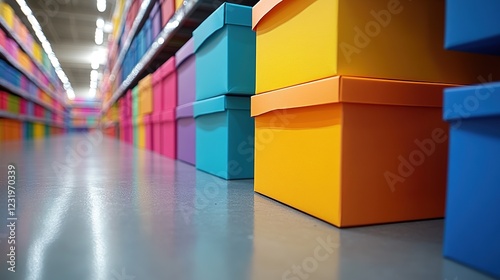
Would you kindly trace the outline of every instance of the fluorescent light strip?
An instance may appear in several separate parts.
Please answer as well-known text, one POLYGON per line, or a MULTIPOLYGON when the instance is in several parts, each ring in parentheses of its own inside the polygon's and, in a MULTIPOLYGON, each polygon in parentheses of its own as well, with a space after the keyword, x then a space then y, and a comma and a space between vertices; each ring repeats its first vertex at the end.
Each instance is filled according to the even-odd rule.
POLYGON ((27 18, 35 32, 35 34, 41 43, 44 50, 47 54, 55 70, 57 75, 62 83, 68 97, 71 101, 75 98, 75 94, 70 82, 67 76, 61 67, 61 66, 51 47, 51 46, 43 32, 41 27, 39 23, 34 15, 32 11, 24 0, 16 0, 22 11, 27 18))

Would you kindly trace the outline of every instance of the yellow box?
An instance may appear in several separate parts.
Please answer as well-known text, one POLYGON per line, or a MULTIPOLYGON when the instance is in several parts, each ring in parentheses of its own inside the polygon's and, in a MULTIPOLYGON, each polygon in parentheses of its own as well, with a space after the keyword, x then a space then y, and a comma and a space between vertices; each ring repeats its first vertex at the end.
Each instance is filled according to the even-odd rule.
POLYGON ((15 15, 14 11, 11 6, 10 6, 4 2, 0 2, 0 9, 1 15, 8 26, 12 29, 13 29, 15 24, 14 19, 15 15))
POLYGON ((44 124, 40 123, 34 123, 33 126, 33 138, 36 139, 41 139, 45 137, 45 129, 44 124))
POLYGON ((137 141, 137 147, 140 148, 145 149, 146 147, 146 130, 145 126, 144 117, 143 116, 139 116, 137 120, 137 141))
POLYGON ((43 62, 42 49, 40 45, 38 43, 34 42, 32 48, 33 56, 36 60, 37 62, 41 64, 43 62))
POLYGON ((150 74, 146 76, 138 83, 139 89, 139 115, 143 115, 152 113, 153 111, 153 92, 152 75, 150 74))
POLYGON ((429 1, 367 0, 261 0, 253 8, 253 27, 256 32, 256 93, 261 93, 337 75, 343 75, 378 78, 460 84, 479 84, 478 75, 500 77, 500 57, 446 51, 443 46, 445 5, 444 0, 429 1))
POLYGON ((244 153, 255 148, 255 191, 340 227, 404 221, 444 217, 447 156, 448 145, 447 138, 448 125, 442 119, 442 89, 453 85, 337 76, 271 92, 252 96, 251 114, 255 117, 255 141, 251 143, 242 143, 240 149, 244 153))
POLYGON ((184 1, 185 0, 175 0, 175 6, 176 10, 180 8, 182 5, 184 1))

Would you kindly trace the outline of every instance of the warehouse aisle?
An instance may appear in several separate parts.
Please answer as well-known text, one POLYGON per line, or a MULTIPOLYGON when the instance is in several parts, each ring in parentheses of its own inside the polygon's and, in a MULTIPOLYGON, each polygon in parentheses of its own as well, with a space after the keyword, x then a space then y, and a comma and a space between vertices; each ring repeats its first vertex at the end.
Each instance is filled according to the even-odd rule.
MULTIPOLYGON (((14 164, 17 170, 16 181, 16 273, 7 272, 6 262, 9 251, 7 226, 0 226, 1 271, 0 279, 73 279, 111 280, 196 279, 213 280, 261 279, 404 279, 489 279, 441 258, 443 221, 439 220, 347 229, 341 230, 254 193, 252 181, 225 181, 199 171, 190 166, 94 133, 62 136, 43 140, 0 143, 1 163, 1 182, 6 182, 8 164, 14 164)), ((2 184, 0 199, 0 219, 7 225, 7 197, 6 184, 2 184)))

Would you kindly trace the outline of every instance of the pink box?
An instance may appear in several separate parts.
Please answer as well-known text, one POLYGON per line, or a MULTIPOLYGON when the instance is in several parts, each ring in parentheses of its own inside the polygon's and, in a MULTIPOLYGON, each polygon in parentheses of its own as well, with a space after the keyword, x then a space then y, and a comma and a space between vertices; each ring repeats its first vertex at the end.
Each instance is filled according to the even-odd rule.
POLYGON ((124 128, 125 136, 125 142, 131 144, 133 144, 133 132, 132 130, 133 128, 131 120, 126 120, 124 125, 125 129, 124 128))
POLYGON ((4 47, 5 49, 6 41, 7 38, 5 32, 1 29, 0 30, 0 46, 4 47))
POLYGON ((20 100, 20 114, 23 115, 27 115, 27 103, 28 101, 26 99, 22 98, 20 100))
POLYGON ((196 89, 195 64, 194 45, 194 41, 192 37, 178 51, 175 56, 176 58, 177 78, 178 82, 177 87, 177 102, 179 106, 191 103, 196 100, 196 89))
POLYGON ((175 11, 175 5, 174 0, 160 0, 161 8, 162 26, 165 26, 173 15, 175 11))
POLYGON ((152 117, 153 137, 153 151, 159 154, 163 153, 162 152, 162 148, 161 131, 160 113, 156 114, 153 114, 152 117))
POLYGON ((21 75, 20 80, 20 86, 22 90, 29 92, 30 88, 30 84, 31 82, 25 75, 21 75))
POLYGON ((167 111, 165 111, 160 115, 161 143, 161 147, 162 151, 161 154, 172 159, 176 159, 176 126, 175 113, 175 109, 167 111))
POLYGON ((171 57, 165 64, 160 67, 162 84, 162 112, 168 111, 175 110, 177 103, 177 75, 176 68, 175 57, 171 57))
POLYGON ((18 58, 19 47, 15 41, 9 38, 6 38, 6 42, 5 47, 6 51, 11 55, 11 57, 17 60, 18 58))
POLYGON ((152 119, 151 115, 146 115, 145 117, 144 115, 145 131, 145 139, 146 143, 145 144, 145 148, 152 151, 153 149, 153 134, 152 119))
POLYGON ((127 91, 125 98, 125 108, 127 118, 132 116, 132 91, 131 89, 127 91))

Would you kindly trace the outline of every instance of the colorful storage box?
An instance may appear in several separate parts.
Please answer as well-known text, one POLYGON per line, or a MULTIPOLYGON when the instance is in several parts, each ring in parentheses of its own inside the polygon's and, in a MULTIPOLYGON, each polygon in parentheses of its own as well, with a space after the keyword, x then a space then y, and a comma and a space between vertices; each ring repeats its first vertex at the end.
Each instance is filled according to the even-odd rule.
POLYGON ((156 114, 153 114, 151 118, 152 118, 152 122, 153 132, 152 131, 153 137, 153 151, 159 154, 163 153, 162 152, 162 142, 161 138, 162 134, 161 129, 161 117, 160 113, 156 114))
POLYGON ((45 129, 43 124, 41 123, 33 123, 33 138, 36 139, 41 139, 45 137, 45 129))
POLYGON ((152 10, 150 16, 152 23, 152 33, 153 39, 154 39, 158 36, 162 29, 162 19, 161 14, 160 3, 159 2, 155 2, 152 10))
POLYGON ((17 141, 23 139, 22 132, 22 125, 21 121, 10 119, 3 119, 2 123, 3 125, 2 131, 3 135, 2 140, 7 141, 17 141))
POLYGON ((150 115, 146 115, 145 117, 144 115, 145 137, 145 149, 149 150, 153 150, 153 141, 154 137, 153 135, 152 116, 150 115))
POLYGON ((239 146, 239 151, 250 155, 255 147, 255 191, 340 227, 354 226, 443 217, 446 185, 447 135, 448 125, 441 120, 442 90, 449 85, 337 76, 252 97, 252 114, 255 118, 255 142, 250 139, 239 146))
POLYGON ((179 49, 175 56, 176 65, 177 71, 177 101, 178 105, 182 105, 191 103, 196 100, 196 70, 194 50, 194 41, 192 38, 186 42, 184 46, 179 49))
POLYGON ((194 165, 196 164, 196 144, 195 146, 196 127, 195 120, 193 114, 193 103, 189 103, 177 107, 176 112, 177 139, 177 159, 181 160, 187 163, 194 165))
POLYGON ((226 94, 241 95, 252 95, 255 91, 255 34, 251 29, 251 7, 232 4, 224 3, 197 28, 193 33, 196 58, 196 100, 201 100, 226 94))
POLYGON ((161 154, 167 157, 172 159, 176 159, 176 127, 175 114, 175 110, 169 110, 162 112, 160 116, 161 150, 162 148, 161 154))
POLYGON ((15 114, 19 114, 20 112, 20 102, 21 98, 19 96, 11 94, 8 94, 7 97, 7 111, 8 111, 15 114))
POLYGON ((160 93, 161 97, 158 97, 158 99, 161 99, 162 105, 162 112, 167 111, 175 110, 177 103, 177 74, 175 65, 176 65, 175 61, 175 57, 171 57, 170 59, 161 66, 158 70, 160 73, 159 79, 161 80, 162 90, 160 93))
POLYGON ((32 50, 33 57, 35 58, 36 62, 40 64, 43 63, 42 51, 43 51, 41 47, 38 43, 33 43, 32 50))
POLYGON ((8 93, 4 91, 1 91, 0 89, 0 110, 7 110, 7 97, 8 93))
POLYGON ((254 122, 250 115, 250 97, 224 95, 200 101, 194 102, 194 114, 196 125, 196 168, 214 175, 227 179, 242 179, 253 178, 254 170, 253 146, 243 151, 243 144, 248 142, 251 146, 254 133, 254 122))
POLYGON ((33 139, 33 123, 29 122, 24 122, 23 125, 23 139, 28 140, 33 139))
POLYGON ((450 139, 448 177, 448 185, 444 242, 444 255, 449 258, 472 267, 500 279, 500 269, 499 265, 500 255, 500 220, 497 215, 500 211, 500 174, 495 167, 500 165, 500 88, 500 83, 491 83, 477 86, 449 89, 445 91, 444 106, 444 117, 450 124, 450 139))
POLYGON ((138 85, 139 89, 139 114, 142 115, 149 114, 153 112, 153 90, 152 75, 150 74, 146 76, 140 81, 138 85))
POLYGON ((493 0, 482 0, 473 2, 465 0, 446 0, 446 16, 445 47, 448 49, 489 54, 500 55, 500 29, 497 27, 500 26, 500 19, 497 15, 496 11, 500 10, 500 2, 493 0))
POLYGON ((162 27, 166 25, 166 24, 170 19, 174 13, 175 9, 174 4, 174 0, 160 0, 162 17, 162 27))
POLYGON ((500 76, 500 58, 449 51, 443 49, 445 1, 441 1, 333 0, 302 1, 280 0, 261 0, 253 7, 253 27, 257 34, 256 85, 257 94, 337 75, 342 75, 415 81, 422 81, 461 84, 477 83, 477 76, 493 73, 493 77, 500 76))
POLYGON ((1 15, 6 24, 12 29, 14 28, 14 19, 15 15, 14 11, 11 6, 4 2, 0 2, 0 9, 1 15))
POLYGON ((140 115, 140 111, 139 92, 139 86, 137 86, 132 89, 132 94, 131 92, 132 98, 132 118, 136 119, 135 118, 140 115))
POLYGON ((176 10, 182 7, 184 0, 175 0, 175 4, 176 10))

